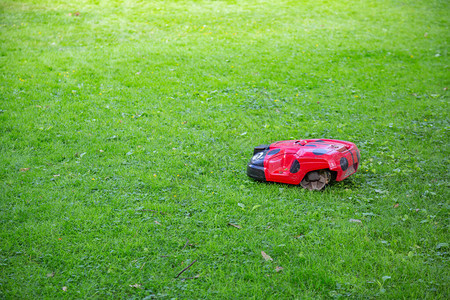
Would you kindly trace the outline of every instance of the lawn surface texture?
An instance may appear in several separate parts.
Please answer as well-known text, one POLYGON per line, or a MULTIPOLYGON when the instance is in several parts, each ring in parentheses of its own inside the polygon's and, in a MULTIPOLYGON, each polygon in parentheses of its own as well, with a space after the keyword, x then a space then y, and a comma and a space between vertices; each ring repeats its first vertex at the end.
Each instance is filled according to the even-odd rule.
POLYGON ((99 1, 1 0, 0 13, 0 299, 111 298, 138 299, 252 299, 391 298, 449 299, 449 152, 449 1, 99 1), (331 138, 352 141, 360 148, 362 159, 359 172, 321 192, 311 192, 296 186, 258 183, 247 178, 246 167, 254 146, 282 139, 331 138))

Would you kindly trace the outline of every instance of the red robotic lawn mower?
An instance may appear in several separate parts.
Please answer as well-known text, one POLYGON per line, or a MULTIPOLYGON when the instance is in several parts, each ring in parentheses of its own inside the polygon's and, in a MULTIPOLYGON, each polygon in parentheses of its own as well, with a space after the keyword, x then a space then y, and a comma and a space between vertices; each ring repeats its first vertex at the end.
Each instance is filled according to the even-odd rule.
POLYGON ((254 148, 254 154, 247 167, 247 173, 249 177, 259 181, 277 182, 296 185, 300 184, 304 188, 311 190, 321 190, 332 181, 341 181, 353 174, 357 171, 360 159, 360 154, 358 149, 354 143, 344 141, 328 139, 303 139, 301 140, 290 140, 274 142, 269 145, 261 145, 254 148))

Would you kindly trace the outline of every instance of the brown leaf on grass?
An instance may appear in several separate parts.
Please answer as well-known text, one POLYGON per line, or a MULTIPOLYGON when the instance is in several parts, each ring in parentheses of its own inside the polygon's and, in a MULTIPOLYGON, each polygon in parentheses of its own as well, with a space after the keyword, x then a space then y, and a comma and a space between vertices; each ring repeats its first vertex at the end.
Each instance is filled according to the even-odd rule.
POLYGON ((228 225, 239 229, 241 229, 243 228, 239 225, 231 223, 228 223, 228 225))
POLYGON ((277 266, 275 269, 276 272, 281 272, 284 268, 283 267, 277 266))
POLYGON ((79 13, 78 11, 73 14, 75 16, 80 16, 80 11, 79 13))
POLYGON ((398 208, 399 207, 399 203, 397 203, 392 207, 394 208, 398 208))
POLYGON ((29 168, 22 168, 18 171, 23 172, 25 172, 31 169, 29 168))
POLYGON ((265 260, 266 261, 273 261, 273 259, 263 251, 261 251, 261 254, 265 260))
POLYGON ((155 222, 155 224, 159 225, 163 225, 157 221, 153 221, 155 222))

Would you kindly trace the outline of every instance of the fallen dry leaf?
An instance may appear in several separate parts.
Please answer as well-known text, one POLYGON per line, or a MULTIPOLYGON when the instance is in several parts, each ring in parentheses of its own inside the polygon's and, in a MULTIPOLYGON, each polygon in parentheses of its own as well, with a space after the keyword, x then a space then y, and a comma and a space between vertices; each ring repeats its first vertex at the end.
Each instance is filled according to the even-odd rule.
POLYGON ((261 251, 261 254, 265 260, 266 261, 273 261, 273 259, 263 251, 261 251))
POLYGON ((228 225, 239 229, 241 229, 243 228, 239 225, 231 223, 228 223, 228 225))
POLYGON ((395 208, 399 207, 399 203, 397 203, 392 207, 395 208))
POLYGON ((29 168, 22 168, 18 171, 23 172, 25 172, 31 169, 29 168))
POLYGON ((284 268, 283 267, 277 266, 275 269, 276 272, 281 272, 284 268))
POLYGON ((153 221, 155 222, 155 224, 159 225, 163 225, 157 221, 153 221))

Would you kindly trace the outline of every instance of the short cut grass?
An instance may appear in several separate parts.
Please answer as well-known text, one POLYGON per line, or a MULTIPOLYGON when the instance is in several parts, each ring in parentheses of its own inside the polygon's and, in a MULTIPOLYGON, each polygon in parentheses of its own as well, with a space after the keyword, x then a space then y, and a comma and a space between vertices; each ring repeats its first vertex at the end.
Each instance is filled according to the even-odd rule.
POLYGON ((346 1, 137 1, 1 0, 0 11, 0 299, 107 298, 148 299, 184 299, 375 298, 449 299, 449 133, 448 78, 449 2, 412 0, 346 1), (333 138, 355 142, 363 155, 359 172, 321 192, 310 192, 296 186, 257 183, 246 177, 246 166, 255 145, 296 138, 333 138))

